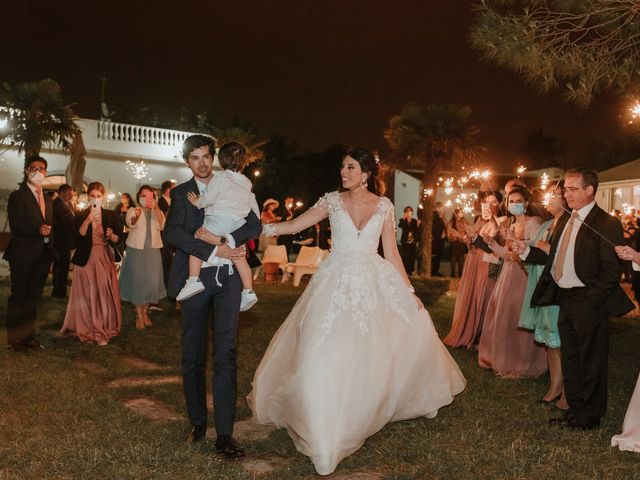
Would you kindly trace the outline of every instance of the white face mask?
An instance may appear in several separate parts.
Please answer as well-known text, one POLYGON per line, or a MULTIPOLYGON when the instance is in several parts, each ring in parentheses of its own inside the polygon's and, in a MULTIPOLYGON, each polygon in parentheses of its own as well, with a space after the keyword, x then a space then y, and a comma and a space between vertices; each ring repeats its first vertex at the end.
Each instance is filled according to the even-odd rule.
POLYGON ((28 178, 31 183, 38 186, 42 185, 45 179, 45 177, 41 172, 37 171, 33 172, 28 173, 28 178))

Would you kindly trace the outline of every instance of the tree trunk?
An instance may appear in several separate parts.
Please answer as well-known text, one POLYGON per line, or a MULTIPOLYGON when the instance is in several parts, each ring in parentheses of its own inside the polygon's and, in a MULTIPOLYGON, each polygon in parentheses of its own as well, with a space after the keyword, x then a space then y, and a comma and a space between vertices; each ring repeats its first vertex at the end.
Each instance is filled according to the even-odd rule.
POLYGON ((432 234, 433 214, 437 191, 437 172, 425 169, 423 176, 422 185, 423 193, 425 188, 429 188, 433 190, 432 196, 422 195, 422 203, 423 207, 422 212, 420 247, 421 256, 420 271, 420 275, 424 277, 431 277, 432 243, 432 234))

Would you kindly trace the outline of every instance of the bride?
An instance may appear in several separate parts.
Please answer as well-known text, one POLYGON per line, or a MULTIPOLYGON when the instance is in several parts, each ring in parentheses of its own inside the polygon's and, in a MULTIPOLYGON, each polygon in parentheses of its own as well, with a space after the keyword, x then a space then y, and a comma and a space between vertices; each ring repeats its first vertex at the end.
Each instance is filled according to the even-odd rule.
POLYGON ((368 150, 357 148, 347 153, 341 166, 342 190, 325 195, 303 215, 288 222, 264 225, 263 233, 271 236, 291 234, 315 224, 329 216, 332 234, 332 250, 311 280, 307 288, 273 338, 255 374, 252 393, 247 397, 256 422, 286 427, 298 451, 310 457, 318 473, 324 475, 332 473, 340 461, 360 448, 368 438, 390 422, 422 416, 434 417, 440 407, 448 405, 465 386, 465 379, 439 338, 428 313, 414 294, 397 249, 392 202, 381 196, 382 182, 377 178, 379 167, 374 156, 368 150), (381 237, 385 259, 376 254, 381 237))

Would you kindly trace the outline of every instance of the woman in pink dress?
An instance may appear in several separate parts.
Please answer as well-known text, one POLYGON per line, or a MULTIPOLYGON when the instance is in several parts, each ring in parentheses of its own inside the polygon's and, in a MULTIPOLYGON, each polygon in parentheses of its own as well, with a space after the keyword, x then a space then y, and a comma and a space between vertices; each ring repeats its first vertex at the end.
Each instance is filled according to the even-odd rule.
POLYGON ((114 255, 118 255, 114 247, 123 232, 116 212, 102 208, 102 202, 105 192, 104 186, 98 182, 92 182, 88 187, 90 206, 76 217, 77 232, 76 237, 77 248, 72 261, 74 265, 71 290, 65 318, 61 331, 62 335, 74 335, 84 342, 94 342, 101 346, 107 345, 110 339, 119 333, 122 319, 120 297, 114 255))
MULTIPOLYGON (((442 342, 453 347, 475 348, 478 343, 488 302, 495 286, 496 278, 489 275, 489 269, 488 254, 481 249, 470 244, 469 252, 466 257, 459 285, 453 316, 451 330, 442 342)), ((491 236, 490 229, 493 223, 488 221, 497 215, 503 198, 499 191, 486 194, 482 204, 482 214, 468 232, 467 237, 475 236, 479 234, 491 236)))
POLYGON ((514 186, 507 197, 508 210, 511 215, 508 226, 504 224, 499 228, 504 246, 492 238, 486 239, 488 245, 496 254, 505 260, 503 264, 487 308, 482 334, 480 339, 478 360, 481 367, 493 369, 500 376, 511 378, 536 377, 547 371, 546 351, 544 347, 535 343, 532 332, 518 327, 527 281, 527 274, 517 254, 510 251, 509 242, 516 239, 530 241, 536 234, 541 224, 541 219, 531 215, 529 208, 530 193, 524 188, 514 186))
MULTIPOLYGON (((623 422, 623 432, 611 438, 611 445, 623 451, 627 451, 640 452, 640 376, 639 376, 623 422)), ((629 246, 618 246, 615 251, 622 260, 631 261, 634 270, 640 270, 640 253, 629 246)))

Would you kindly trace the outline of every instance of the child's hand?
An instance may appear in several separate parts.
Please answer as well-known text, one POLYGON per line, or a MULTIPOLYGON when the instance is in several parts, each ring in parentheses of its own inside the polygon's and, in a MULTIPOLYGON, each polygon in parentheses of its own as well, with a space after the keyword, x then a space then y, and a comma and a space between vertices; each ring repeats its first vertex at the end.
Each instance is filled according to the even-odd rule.
POLYGON ((187 193, 187 198, 191 204, 197 207, 197 203, 199 199, 199 195, 195 194, 195 193, 190 191, 190 192, 187 193))

